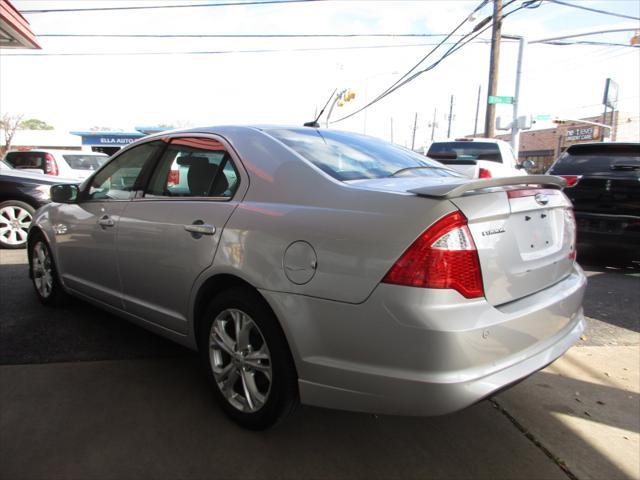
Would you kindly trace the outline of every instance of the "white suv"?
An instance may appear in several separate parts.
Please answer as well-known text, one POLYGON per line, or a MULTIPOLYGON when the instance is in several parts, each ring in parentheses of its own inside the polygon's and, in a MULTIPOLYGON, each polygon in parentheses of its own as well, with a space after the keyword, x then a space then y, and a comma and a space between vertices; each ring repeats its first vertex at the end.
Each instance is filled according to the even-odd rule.
POLYGON ((34 149, 22 151, 10 151, 4 156, 4 161, 16 169, 73 179, 85 179, 106 162, 109 157, 104 153, 85 152, 77 150, 34 149))
POLYGON ((459 138, 454 140, 438 141, 432 143, 426 151, 425 155, 471 178, 510 177, 508 176, 527 175, 524 166, 519 164, 510 145, 505 141, 489 138, 459 138))

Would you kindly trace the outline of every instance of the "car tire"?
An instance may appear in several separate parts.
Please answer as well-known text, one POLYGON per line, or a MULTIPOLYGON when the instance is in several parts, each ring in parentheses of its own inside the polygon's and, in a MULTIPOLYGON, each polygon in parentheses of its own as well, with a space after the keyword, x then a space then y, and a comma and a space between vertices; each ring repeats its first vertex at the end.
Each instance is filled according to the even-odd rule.
POLYGON ((222 292, 211 300, 201 320, 199 334, 199 349, 202 361, 213 384, 214 396, 225 413, 235 422, 248 429, 261 430, 271 427, 291 414, 299 404, 296 369, 285 336, 274 314, 266 302, 256 291, 249 288, 233 288, 222 292))
POLYGON ((35 210, 31 205, 17 200, 11 200, 0 203, 0 247, 8 249, 18 249, 27 247, 27 235, 35 210))
POLYGON ((42 304, 50 306, 62 306, 67 304, 70 298, 59 281, 58 273, 55 264, 50 247, 42 234, 37 233, 29 241, 28 251, 30 274, 36 295, 42 304))

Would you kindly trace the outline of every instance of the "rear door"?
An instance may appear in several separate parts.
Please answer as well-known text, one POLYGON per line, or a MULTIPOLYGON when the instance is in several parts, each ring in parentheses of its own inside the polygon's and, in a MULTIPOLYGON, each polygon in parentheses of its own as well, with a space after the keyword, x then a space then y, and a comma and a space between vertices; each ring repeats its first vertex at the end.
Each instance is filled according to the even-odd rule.
POLYGON ((189 301, 192 286, 200 273, 212 263, 223 228, 246 190, 248 179, 235 155, 221 138, 203 135, 173 137, 155 167, 143 195, 133 200, 127 207, 120 221, 118 237, 118 263, 123 286, 124 305, 127 311, 161 326, 180 333, 186 333, 189 301))

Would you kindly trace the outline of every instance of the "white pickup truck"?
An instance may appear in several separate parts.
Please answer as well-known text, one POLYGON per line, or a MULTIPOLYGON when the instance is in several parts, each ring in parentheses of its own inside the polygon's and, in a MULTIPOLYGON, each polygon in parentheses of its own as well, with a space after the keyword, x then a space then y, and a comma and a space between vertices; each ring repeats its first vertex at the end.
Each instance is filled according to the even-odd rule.
POLYGON ((524 166, 519 164, 510 145, 502 140, 487 138, 459 138, 454 140, 438 141, 433 142, 425 151, 425 155, 471 178, 481 178, 504 177, 527 174, 524 166))

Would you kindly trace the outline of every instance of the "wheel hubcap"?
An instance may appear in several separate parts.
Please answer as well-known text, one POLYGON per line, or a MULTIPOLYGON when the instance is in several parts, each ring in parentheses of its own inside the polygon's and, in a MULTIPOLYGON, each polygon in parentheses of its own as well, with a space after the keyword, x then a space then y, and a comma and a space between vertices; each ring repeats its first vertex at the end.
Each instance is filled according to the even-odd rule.
POLYGON ((209 359, 216 383, 221 392, 229 403, 235 408, 241 411, 250 413, 255 412, 264 406, 269 396, 272 380, 272 371, 270 354, 262 333, 250 316, 238 309, 225 309, 214 319, 209 336, 209 359))
POLYGON ((53 285, 53 277, 51 260, 47 247, 40 241, 38 241, 33 248, 32 259, 32 266, 33 280, 37 291, 43 298, 47 298, 51 293, 53 285))
POLYGON ((17 206, 8 206, 0 209, 0 240, 7 245, 17 246, 25 243, 27 239, 27 233, 32 220, 31 214, 26 210, 17 206))

